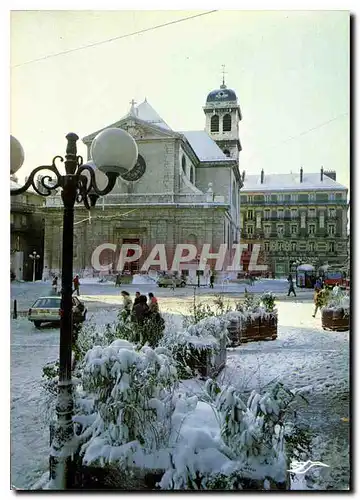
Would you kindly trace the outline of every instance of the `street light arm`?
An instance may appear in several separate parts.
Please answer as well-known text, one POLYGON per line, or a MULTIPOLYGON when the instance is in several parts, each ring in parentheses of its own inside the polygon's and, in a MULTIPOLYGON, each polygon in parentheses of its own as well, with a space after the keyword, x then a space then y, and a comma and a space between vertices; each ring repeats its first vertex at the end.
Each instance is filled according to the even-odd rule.
POLYGON ((43 165, 35 168, 31 173, 28 179, 24 185, 20 188, 16 189, 11 189, 10 192, 11 196, 18 195, 23 193, 28 190, 31 185, 37 194, 44 196, 48 196, 51 195, 51 191, 55 190, 61 186, 62 186, 62 177, 57 168, 55 163, 58 158, 62 162, 65 160, 60 156, 55 156, 52 162, 52 165, 43 165), (56 177, 56 182, 54 185, 52 178, 48 175, 44 176, 40 181, 40 185, 44 188, 45 191, 40 191, 37 186, 35 179, 35 175, 42 170, 50 171, 54 173, 56 177), (48 183, 50 180, 52 183, 50 186, 48 183))
POLYGON ((82 178, 84 179, 83 182, 85 185, 85 194, 88 195, 90 191, 94 191, 98 196, 104 196, 110 192, 111 192, 115 185, 116 180, 119 175, 118 173, 106 172, 105 174, 108 179, 108 183, 106 187, 102 190, 97 186, 95 174, 94 170, 89 164, 84 164, 79 167, 78 173, 81 177, 81 172, 87 171, 90 175, 90 183, 88 184, 87 179, 83 174, 82 178), (87 184, 89 185, 86 187, 87 184))

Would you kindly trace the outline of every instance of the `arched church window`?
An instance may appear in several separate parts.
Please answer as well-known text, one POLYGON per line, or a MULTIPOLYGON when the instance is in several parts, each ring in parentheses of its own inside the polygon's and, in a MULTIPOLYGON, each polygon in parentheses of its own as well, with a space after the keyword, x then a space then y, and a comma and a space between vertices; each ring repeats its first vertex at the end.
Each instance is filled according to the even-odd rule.
POLYGON ((223 118, 223 132, 231 131, 231 115, 229 114, 225 114, 223 118))
POLYGON ((182 157, 182 169, 184 174, 186 175, 186 159, 184 155, 182 157))
POLYGON ((230 151, 228 149, 224 149, 223 152, 227 157, 230 157, 230 151))
POLYGON ((211 132, 219 132, 219 116, 215 114, 211 118, 211 132))
POLYGON ((190 182, 193 183, 194 183, 194 168, 195 167, 191 166, 190 171, 190 182))

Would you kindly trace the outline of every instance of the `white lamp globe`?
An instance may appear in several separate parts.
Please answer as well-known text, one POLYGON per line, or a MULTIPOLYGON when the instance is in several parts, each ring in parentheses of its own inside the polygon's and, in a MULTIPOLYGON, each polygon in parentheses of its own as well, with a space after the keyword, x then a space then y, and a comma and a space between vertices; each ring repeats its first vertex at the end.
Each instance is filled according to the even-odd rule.
POLYGON ((10 172, 12 175, 16 173, 20 168, 23 164, 24 160, 24 151, 20 143, 14 136, 10 135, 10 172))
POLYGON ((114 128, 108 128, 99 133, 94 139, 91 146, 90 153, 93 161, 98 169, 104 173, 123 174, 130 170, 135 166, 138 156, 138 149, 135 141, 132 136, 122 129, 114 128))
MULTIPOLYGON (((94 172, 95 176, 95 181, 97 186, 99 190, 103 190, 107 187, 108 183, 108 179, 104 173, 97 168, 96 167, 95 163, 91 160, 90 160, 86 162, 86 165, 90 167, 94 172)), ((87 178, 87 186, 89 186, 91 181, 90 173, 85 170, 80 174, 83 175, 87 178)))

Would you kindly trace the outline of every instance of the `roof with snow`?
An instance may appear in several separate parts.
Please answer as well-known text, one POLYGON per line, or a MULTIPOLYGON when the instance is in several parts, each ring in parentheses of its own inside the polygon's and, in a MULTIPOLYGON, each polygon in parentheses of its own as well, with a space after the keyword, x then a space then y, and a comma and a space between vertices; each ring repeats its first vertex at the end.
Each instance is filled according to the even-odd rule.
POLYGON ((120 121, 108 126, 83 138, 84 142, 91 140, 98 133, 106 128, 121 126, 121 123, 128 118, 135 118, 144 123, 147 123, 163 129, 163 130, 175 135, 182 134, 189 144, 198 158, 202 162, 216 162, 233 163, 235 160, 226 156, 212 138, 204 131, 188 131, 179 133, 172 130, 169 126, 147 101, 146 98, 143 102, 136 106, 135 105, 135 101, 132 101, 129 113, 123 117, 120 121))
POLYGON ((303 182, 300 182, 300 174, 264 174, 264 182, 261 184, 261 175, 245 175, 244 184, 241 192, 252 191, 250 192, 275 191, 296 191, 319 190, 347 190, 347 188, 324 174, 322 182, 320 171, 317 173, 303 173, 303 182))
POLYGON ((161 128, 171 131, 171 129, 166 123, 154 109, 146 100, 137 106, 132 105, 131 109, 127 116, 133 116, 151 124, 155 125, 161 128))
POLYGON ((187 140, 200 161, 208 162, 212 161, 221 162, 233 162, 234 160, 226 156, 211 137, 204 131, 188 131, 184 132, 181 132, 187 140))

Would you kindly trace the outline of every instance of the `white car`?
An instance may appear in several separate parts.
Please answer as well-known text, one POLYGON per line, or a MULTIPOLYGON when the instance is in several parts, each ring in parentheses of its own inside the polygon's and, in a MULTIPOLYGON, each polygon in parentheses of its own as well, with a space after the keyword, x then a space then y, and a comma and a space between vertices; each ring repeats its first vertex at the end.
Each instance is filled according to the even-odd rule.
MULTIPOLYGON (((34 323, 35 327, 40 328, 42 323, 56 323, 60 324, 61 312, 61 297, 50 296, 52 297, 42 297, 38 298, 28 311, 28 320, 34 323)), ((72 296, 73 308, 73 324, 76 325, 85 321, 87 310, 84 304, 80 301, 78 297, 72 296)))

